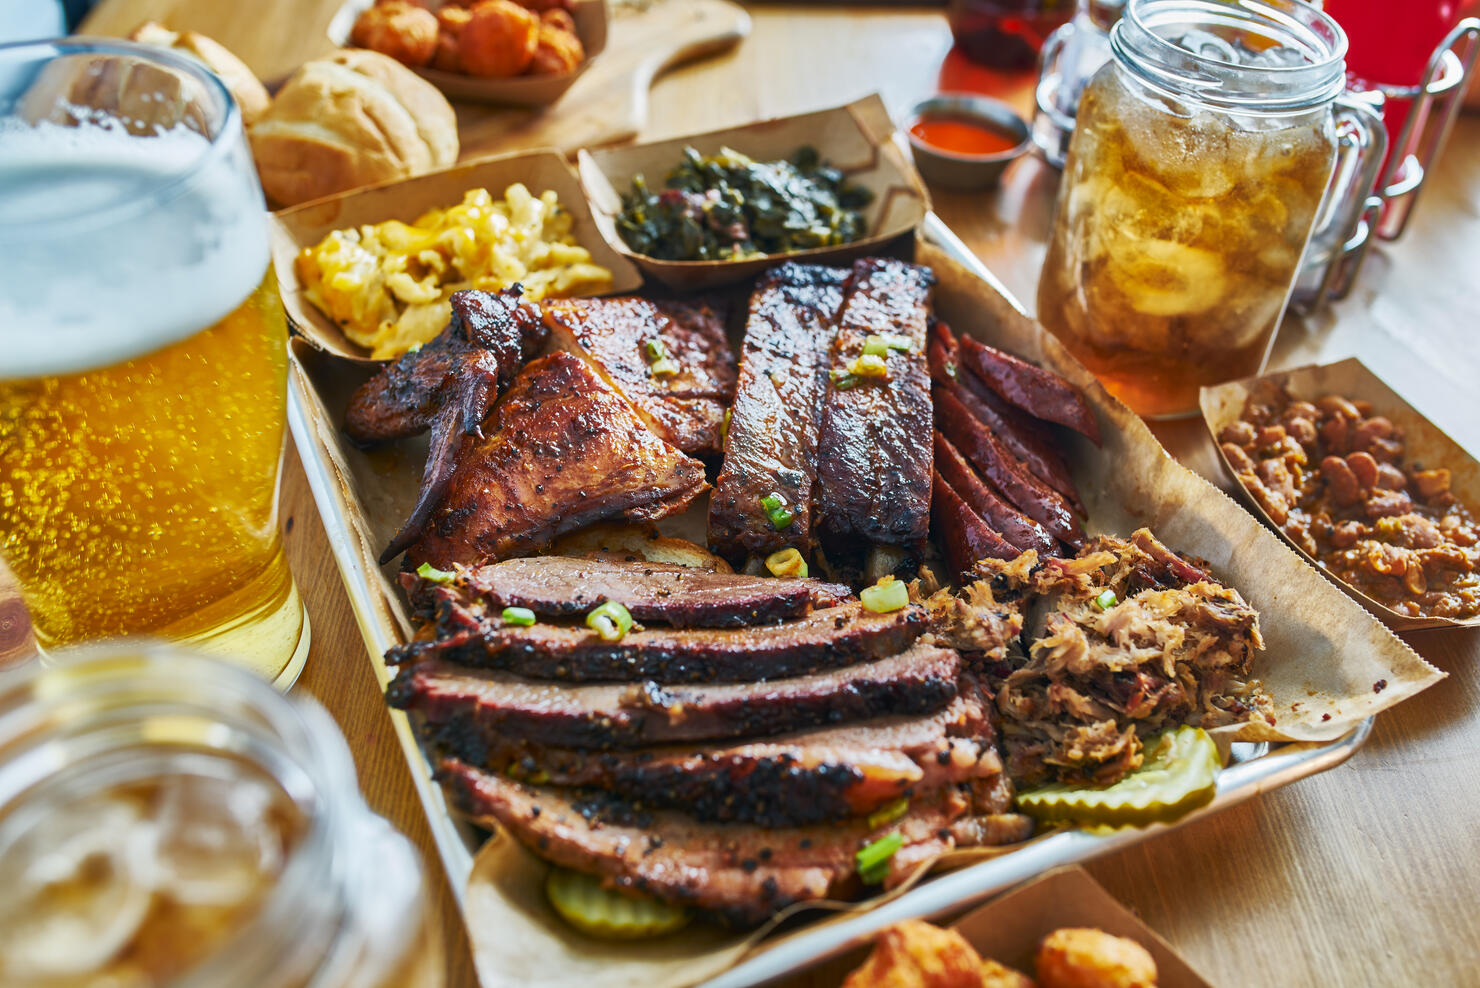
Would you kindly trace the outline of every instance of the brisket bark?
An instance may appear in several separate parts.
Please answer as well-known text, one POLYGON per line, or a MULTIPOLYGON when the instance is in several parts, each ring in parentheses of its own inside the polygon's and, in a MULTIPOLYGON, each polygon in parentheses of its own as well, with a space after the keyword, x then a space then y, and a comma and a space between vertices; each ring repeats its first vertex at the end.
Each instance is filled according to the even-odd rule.
MULTIPOLYGON (((637 621, 661 622, 680 628, 734 628, 775 623, 807 615, 815 608, 825 608, 844 603, 852 596, 848 587, 812 579, 775 578, 711 572, 672 564, 551 556, 518 558, 469 570, 449 587, 467 604, 481 602, 492 614, 506 607, 523 607, 547 617, 579 617, 609 600, 621 603, 637 621)), ((434 600, 436 595, 427 591, 435 586, 408 573, 402 578, 414 600, 434 600)))
POLYGON ((863 819, 804 827, 767 830, 744 824, 704 823, 674 812, 637 810, 605 793, 531 787, 448 758, 438 766, 457 806, 485 826, 504 828, 541 857, 556 864, 601 877, 607 887, 630 889, 665 901, 712 910, 734 924, 759 924, 792 903, 850 895, 860 890, 855 855, 861 848, 889 833, 898 833, 904 843, 889 860, 884 887, 893 887, 956 845, 955 832, 971 837, 980 832, 969 816, 970 802, 967 796, 950 788, 912 803, 903 817, 873 828, 863 819))
POLYGON ((618 641, 607 642, 586 627, 541 623, 528 627, 509 624, 480 605, 466 603, 449 587, 435 589, 436 638, 395 647, 386 656, 394 664, 436 656, 471 666, 501 669, 534 678, 579 682, 655 680, 666 683, 751 682, 802 675, 896 653, 910 645, 925 630, 925 614, 916 604, 884 615, 867 611, 856 601, 818 611, 790 622, 734 630, 657 628, 631 631, 618 641))
POLYGON ((995 778, 1001 771, 989 716, 990 697, 969 684, 961 696, 932 717, 893 717, 720 747, 713 745, 591 751, 532 744, 520 736, 449 728, 432 733, 434 741, 446 752, 489 772, 566 787, 594 787, 621 793, 648 806, 682 810, 705 821, 754 823, 766 827, 794 826, 872 813, 886 804, 954 784, 995 778))
POLYGON ((956 651, 918 644, 901 654, 822 673, 770 682, 697 686, 661 686, 656 683, 572 685, 536 682, 501 672, 472 670, 435 660, 402 667, 386 692, 391 706, 420 713, 455 750, 472 750, 499 737, 513 737, 549 746, 601 749, 773 735, 816 727, 884 716, 922 715, 936 712, 957 696, 961 661, 956 651))

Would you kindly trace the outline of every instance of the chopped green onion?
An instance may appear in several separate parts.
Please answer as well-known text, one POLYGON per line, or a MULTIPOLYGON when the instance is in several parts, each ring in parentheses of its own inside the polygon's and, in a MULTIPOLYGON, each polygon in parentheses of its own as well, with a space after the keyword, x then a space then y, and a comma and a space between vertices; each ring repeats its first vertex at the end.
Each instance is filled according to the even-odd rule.
POLYGON ((871 334, 866 338, 863 354, 883 357, 891 350, 907 352, 912 352, 914 348, 913 342, 908 337, 898 334, 871 334))
POLYGON ((883 356, 865 354, 851 361, 847 369, 849 373, 859 377, 888 377, 888 368, 883 356))
POLYGON ((649 368, 650 374, 654 376, 677 375, 682 369, 680 364, 675 360, 669 357, 664 357, 651 364, 649 368))
POLYGON ((849 390, 856 386, 859 382, 857 376, 851 373, 836 370, 832 370, 829 374, 834 385, 838 390, 843 391, 849 390))
POLYGON ((409 354, 413 354, 419 352, 422 348, 424 344, 418 341, 409 347, 406 352, 409 354))
POLYGON ((784 499, 779 494, 773 493, 761 498, 761 504, 774 528, 778 531, 784 530, 792 524, 795 517, 793 512, 787 507, 784 499))
POLYGON ((909 804, 909 798, 901 798, 879 808, 867 817, 867 824, 871 830, 891 823, 905 815, 908 810, 909 804))
POLYGON ((1118 598, 1113 590, 1106 589, 1093 599, 1092 604, 1102 611, 1107 611, 1118 603, 1118 598))
POLYGON ((430 582, 441 584, 450 584, 456 577, 455 573, 441 570, 434 567, 429 563, 423 563, 415 570, 418 576, 430 582))
POLYGON ((798 549, 789 547, 765 557, 765 566, 772 575, 779 577, 808 577, 808 568, 798 549))
POLYGON ((668 358, 669 355, 665 345, 660 339, 652 339, 645 342, 643 346, 646 360, 649 364, 668 358))
POLYGON ((594 609, 587 615, 585 623, 597 633, 604 641, 613 642, 620 641, 634 625, 629 611, 621 604, 611 600, 594 609))
POLYGON ((536 615, 532 610, 522 607, 505 607, 501 615, 503 622, 519 626, 533 626, 536 622, 536 615))
POLYGON ((896 611, 906 607, 909 601, 907 586, 902 582, 896 580, 891 576, 885 576, 877 584, 863 589, 860 594, 860 599, 864 607, 873 613, 886 613, 896 611))
POLYGON ((887 875, 889 861, 904 844, 903 836, 896 831, 873 842, 858 851, 855 856, 857 871, 866 884, 880 884, 887 875))
POLYGON ((953 362, 948 362, 944 364, 944 369, 948 377, 956 380, 958 373, 957 365, 953 362))

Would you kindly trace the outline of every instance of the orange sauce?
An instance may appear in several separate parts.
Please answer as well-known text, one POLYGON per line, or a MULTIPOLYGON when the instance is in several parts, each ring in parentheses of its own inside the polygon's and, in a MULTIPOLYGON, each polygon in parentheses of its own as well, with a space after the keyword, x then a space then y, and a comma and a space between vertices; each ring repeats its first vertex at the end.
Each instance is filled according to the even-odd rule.
POLYGON ((1013 150, 1020 143, 1012 137, 985 124, 958 118, 939 117, 921 119, 911 126, 910 133, 925 144, 949 153, 974 156, 998 154, 1013 150))

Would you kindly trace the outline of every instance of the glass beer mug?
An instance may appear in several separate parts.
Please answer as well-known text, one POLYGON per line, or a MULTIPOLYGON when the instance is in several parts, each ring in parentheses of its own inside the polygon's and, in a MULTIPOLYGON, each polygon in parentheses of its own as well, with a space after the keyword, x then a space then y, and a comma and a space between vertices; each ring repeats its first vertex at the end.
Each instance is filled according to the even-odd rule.
POLYGON ((285 687, 295 678, 309 649, 308 619, 287 565, 277 524, 277 487, 286 423, 285 323, 269 261, 265 205, 236 108, 224 85, 203 67, 175 53, 127 43, 61 41, 0 46, 0 377, 0 555, 16 577, 42 648, 136 633, 164 637, 240 661, 285 687))
MULTIPOLYGON (((1342 101, 1346 40, 1336 22, 1300 0, 1132 0, 1110 34, 1112 59, 1088 84, 1079 106, 1038 294, 1038 317, 1115 395, 1146 417, 1175 417, 1196 411, 1199 387, 1262 372, 1312 230, 1317 224, 1334 171, 1341 182, 1370 180, 1387 142, 1380 121, 1368 106, 1342 101)), ((1360 207, 1363 196, 1337 191, 1329 200, 1360 207)))

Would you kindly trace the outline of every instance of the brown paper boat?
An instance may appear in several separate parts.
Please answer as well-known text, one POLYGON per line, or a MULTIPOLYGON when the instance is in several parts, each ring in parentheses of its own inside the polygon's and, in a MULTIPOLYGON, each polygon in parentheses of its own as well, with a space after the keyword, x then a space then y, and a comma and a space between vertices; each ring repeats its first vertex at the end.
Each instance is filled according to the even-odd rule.
POLYGON ((1312 365, 1200 389, 1203 417, 1226 474, 1254 512, 1309 563, 1390 627, 1401 631, 1442 628, 1480 627, 1480 616, 1464 620, 1436 617, 1415 617, 1395 611, 1327 572, 1322 565, 1288 537, 1244 488, 1217 440, 1219 433, 1239 418, 1249 394, 1263 382, 1285 386, 1298 396, 1313 400, 1329 393, 1371 402, 1376 412, 1389 418, 1403 433, 1409 459, 1430 466, 1445 466, 1452 472, 1452 489, 1459 500, 1473 510, 1480 508, 1480 462, 1390 388, 1356 357, 1329 365, 1312 365))
POLYGON ((294 267, 294 260, 303 247, 312 246, 333 230, 396 219, 409 222, 431 208, 456 205, 468 189, 486 187, 497 198, 511 183, 522 182, 535 194, 554 189, 561 203, 574 216, 573 236, 592 253, 594 262, 613 271, 612 292, 631 292, 642 284, 641 275, 628 260, 610 248, 597 229, 579 182, 562 155, 552 150, 537 150, 473 161, 412 178, 354 190, 295 206, 272 215, 271 237, 272 255, 285 310, 292 327, 319 349, 350 360, 370 362, 369 351, 348 339, 334 322, 306 298, 294 267))
POLYGON ((1093 928, 1138 942, 1150 952, 1157 965, 1159 988, 1211 988, 1210 984, 1176 953, 1173 947, 1092 879, 1084 869, 1076 866, 1054 870, 1009 892, 966 915, 953 925, 983 956, 1031 974, 1036 946, 1047 934, 1064 927, 1093 928))
POLYGON ((873 95, 841 107, 636 146, 578 152, 579 172, 600 230, 614 250, 632 259, 646 274, 682 291, 746 280, 782 260, 835 263, 877 251, 881 245, 911 231, 930 209, 928 193, 912 164, 891 139, 894 127, 878 95, 873 95), (660 187, 667 173, 680 162, 683 149, 689 145, 708 155, 728 146, 757 160, 774 160, 789 157, 804 145, 816 148, 821 157, 873 192, 875 198, 866 210, 868 236, 849 244, 732 261, 665 261, 634 253, 619 236, 614 222, 621 209, 621 194, 630 190, 633 177, 643 174, 651 187, 660 187))
MULTIPOLYGON (((427 68, 413 70, 444 93, 449 99, 482 103, 538 107, 555 103, 589 67, 593 60, 606 47, 608 32, 608 15, 605 0, 576 0, 573 10, 576 32, 585 50, 585 58, 573 71, 564 74, 539 76, 529 75, 506 78, 488 78, 427 68)), ((354 23, 360 14, 374 4, 375 0, 347 0, 334 15, 327 30, 328 37, 337 46, 347 46, 354 23)))

